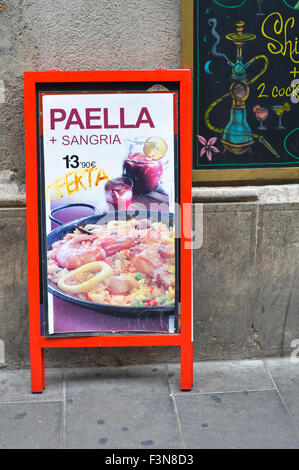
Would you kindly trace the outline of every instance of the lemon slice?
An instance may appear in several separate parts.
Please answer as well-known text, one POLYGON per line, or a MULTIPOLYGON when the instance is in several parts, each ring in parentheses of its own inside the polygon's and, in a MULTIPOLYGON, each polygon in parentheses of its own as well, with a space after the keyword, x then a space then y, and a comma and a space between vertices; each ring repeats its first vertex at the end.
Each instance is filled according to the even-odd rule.
POLYGON ((150 137, 145 142, 143 150, 145 154, 146 155, 154 160, 158 160, 164 157, 168 149, 168 146, 164 139, 163 139, 159 137, 150 137))
POLYGON ((284 102, 283 109, 283 110, 288 112, 289 110, 290 112, 291 108, 290 104, 286 102, 285 104, 284 102))

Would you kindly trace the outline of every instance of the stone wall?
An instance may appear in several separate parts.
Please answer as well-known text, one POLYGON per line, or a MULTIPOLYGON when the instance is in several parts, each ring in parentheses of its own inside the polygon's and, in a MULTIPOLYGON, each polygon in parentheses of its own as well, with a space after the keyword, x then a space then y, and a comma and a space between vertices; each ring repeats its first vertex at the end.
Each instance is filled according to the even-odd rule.
MULTIPOLYGON (((215 202, 215 189, 211 190, 211 203, 208 188, 202 189, 206 201, 203 205, 203 246, 194 251, 194 360, 233 359, 289 355, 292 350, 291 342, 299 337, 299 278, 298 274, 299 258, 299 186, 276 187, 276 199, 280 198, 280 202, 274 203, 267 192, 272 192, 275 187, 249 188, 250 193, 259 193, 256 200, 244 202, 226 202, 224 198, 236 198, 236 188, 226 188, 218 196, 223 202, 215 202), (282 194, 291 194, 294 202, 287 202, 282 194)), ((8 207, 1 209, 0 229, 1 233, 0 254, 1 263, 0 276, 0 338, 5 341, 6 361, 10 366, 27 366, 29 361, 27 292, 25 207, 8 207)), ((98 364, 126 364, 162 361, 178 361, 179 355, 177 348, 116 348, 112 349, 52 350, 47 352, 47 365, 56 366, 98 364)), ((203 200, 199 189, 194 189, 194 202, 203 200)))
MULTIPOLYGON (((4 362, 11 367, 23 367, 29 365, 26 247, 26 208, 24 182, 23 71, 28 70, 44 70, 58 68, 62 70, 115 69, 145 69, 159 67, 180 68, 180 0, 174 0, 65 0, 37 0, 33 1, 11 0, 0 14, 0 75, 5 91, 0 100, 0 327, 1 352, 4 340, 5 358, 0 357, 0 367, 4 362)), ((299 321, 298 316, 299 294, 298 284, 299 190, 297 185, 284 186, 233 188, 194 188, 194 203, 204 203, 204 229, 203 246, 194 252, 194 325, 195 359, 234 359, 289 354, 291 341, 299 337, 299 321)), ((121 364, 164 361, 178 361, 180 352, 175 348, 117 348, 100 350, 90 349, 47 351, 47 366, 61 366, 107 364, 121 364)))
POLYGON ((299 185, 284 185, 280 186, 241 188, 232 188, 218 189, 218 202, 215 202, 217 190, 206 188, 194 189, 194 201, 202 201, 202 192, 207 202, 204 205, 204 233, 203 244, 200 250, 194 252, 194 333, 196 340, 195 347, 196 355, 202 359, 241 358, 248 358, 289 355, 292 350, 291 342, 299 337, 299 279, 298 274, 299 252, 298 246, 299 236, 299 185), (252 201, 242 202, 227 202, 225 201, 240 198, 246 194, 252 193, 252 201))

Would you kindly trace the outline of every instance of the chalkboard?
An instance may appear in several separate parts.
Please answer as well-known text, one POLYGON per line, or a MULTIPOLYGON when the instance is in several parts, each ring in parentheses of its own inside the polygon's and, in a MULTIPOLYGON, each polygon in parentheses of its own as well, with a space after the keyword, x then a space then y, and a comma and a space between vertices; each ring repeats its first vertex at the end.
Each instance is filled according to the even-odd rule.
POLYGON ((250 168, 282 168, 299 167, 299 0, 194 0, 193 64, 194 76, 194 154, 193 169, 198 170, 220 170, 250 168))

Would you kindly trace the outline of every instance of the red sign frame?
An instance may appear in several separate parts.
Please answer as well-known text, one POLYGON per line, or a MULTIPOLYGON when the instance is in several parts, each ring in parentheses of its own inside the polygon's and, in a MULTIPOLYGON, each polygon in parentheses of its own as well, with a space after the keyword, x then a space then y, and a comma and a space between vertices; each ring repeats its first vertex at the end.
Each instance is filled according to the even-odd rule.
POLYGON ((40 393, 45 387, 45 361, 44 352, 46 348, 75 347, 108 347, 141 346, 179 346, 181 353, 181 390, 191 390, 193 383, 193 346, 192 291, 192 249, 185 247, 190 244, 192 232, 192 213, 190 209, 192 201, 192 115, 191 70, 175 70, 157 69, 155 70, 106 71, 56 71, 24 72, 25 139, 27 216, 28 287, 31 376, 31 389, 33 393, 40 393), (178 82, 180 87, 179 99, 180 119, 179 124, 180 146, 180 179, 179 183, 181 212, 180 267, 182 275, 180 280, 181 306, 181 327, 179 333, 169 334, 118 335, 108 336, 71 336, 48 337, 41 335, 40 302, 40 278, 41 280, 39 242, 38 173, 37 121, 36 88, 38 84, 53 83, 77 83, 113 82, 147 82, 151 83, 168 82, 178 82), (183 210, 186 205, 190 205, 187 210, 183 210))

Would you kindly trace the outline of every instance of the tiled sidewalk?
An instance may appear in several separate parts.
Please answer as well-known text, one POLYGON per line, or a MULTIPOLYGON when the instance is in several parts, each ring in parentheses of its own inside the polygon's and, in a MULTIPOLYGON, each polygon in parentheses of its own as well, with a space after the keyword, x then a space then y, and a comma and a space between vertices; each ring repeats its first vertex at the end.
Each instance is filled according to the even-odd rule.
POLYGON ((270 359, 262 361, 204 362, 194 365, 195 374, 194 387, 191 392, 181 392, 179 386, 179 365, 161 365, 106 368, 54 369, 46 370, 47 389, 41 394, 30 394, 30 375, 28 370, 13 371, 0 368, 0 449, 75 448, 137 449, 141 448, 162 449, 222 448, 226 449, 241 448, 299 448, 299 364, 291 363, 289 359, 270 359))

